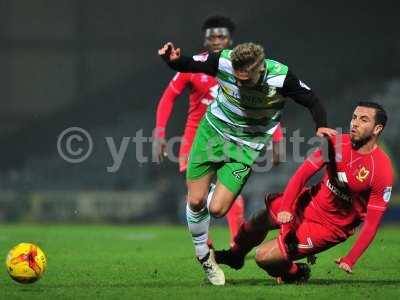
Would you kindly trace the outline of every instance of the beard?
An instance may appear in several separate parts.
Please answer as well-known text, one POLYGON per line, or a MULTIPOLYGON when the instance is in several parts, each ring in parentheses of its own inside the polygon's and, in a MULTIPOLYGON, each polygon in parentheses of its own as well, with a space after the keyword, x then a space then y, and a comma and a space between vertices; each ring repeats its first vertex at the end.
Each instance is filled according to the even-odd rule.
POLYGON ((360 149, 363 146, 369 142, 372 138, 372 134, 370 134, 366 136, 359 139, 360 140, 356 140, 352 138, 351 137, 352 148, 356 150, 360 149))

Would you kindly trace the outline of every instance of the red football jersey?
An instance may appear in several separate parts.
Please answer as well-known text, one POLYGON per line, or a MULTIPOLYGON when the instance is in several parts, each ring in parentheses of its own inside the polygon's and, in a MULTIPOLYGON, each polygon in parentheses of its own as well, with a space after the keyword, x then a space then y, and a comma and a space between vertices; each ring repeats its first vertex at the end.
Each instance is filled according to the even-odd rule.
POLYGON ((347 233, 351 234, 356 226, 363 220, 368 210, 385 211, 390 199, 393 181, 393 173, 390 159, 378 145, 371 153, 361 154, 354 150, 348 134, 336 136, 332 141, 335 149, 335 164, 324 163, 323 155, 321 150, 314 152, 298 170, 285 190, 285 199, 282 210, 292 210, 297 196, 309 178, 325 165, 326 165, 322 181, 313 188, 311 204, 314 212, 311 217, 317 222, 326 224, 347 233))

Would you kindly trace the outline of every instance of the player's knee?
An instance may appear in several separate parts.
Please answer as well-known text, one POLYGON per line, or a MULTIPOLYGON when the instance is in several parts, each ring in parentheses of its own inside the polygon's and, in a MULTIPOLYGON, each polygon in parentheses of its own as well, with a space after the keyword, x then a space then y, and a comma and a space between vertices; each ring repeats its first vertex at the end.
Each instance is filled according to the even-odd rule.
POLYGON ((201 195, 189 194, 187 197, 187 201, 191 209, 198 211, 204 208, 205 204, 204 195, 202 198, 201 195))
POLYGON ((216 201, 214 198, 210 203, 210 205, 208 209, 211 215, 215 218, 221 218, 227 214, 229 207, 225 205, 219 201, 216 201))
POLYGON ((211 201, 209 208, 209 211, 212 216, 216 218, 220 218, 226 215, 228 208, 225 207, 221 204, 215 201, 211 201))
POLYGON ((260 247, 256 249, 255 258, 255 260, 258 266, 268 264, 268 258, 267 260, 265 249, 264 251, 263 247, 260 247))
POLYGON ((234 195, 230 193, 228 195, 224 193, 221 193, 221 189, 219 192, 215 192, 210 203, 209 204, 209 211, 212 216, 216 218, 220 218, 225 216, 230 208, 232 204, 235 199, 234 195))

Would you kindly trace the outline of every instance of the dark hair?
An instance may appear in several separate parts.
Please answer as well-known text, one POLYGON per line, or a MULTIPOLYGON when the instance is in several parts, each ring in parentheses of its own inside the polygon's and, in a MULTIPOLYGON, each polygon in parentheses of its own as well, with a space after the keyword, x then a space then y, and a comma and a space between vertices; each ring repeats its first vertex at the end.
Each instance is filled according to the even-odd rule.
POLYGON ((203 32, 207 29, 212 28, 225 27, 229 29, 230 34, 233 34, 236 28, 236 26, 232 20, 228 17, 227 17, 220 15, 212 15, 214 16, 210 16, 205 19, 201 28, 203 32))
POLYGON ((386 112, 382 105, 378 104, 380 103, 366 101, 362 101, 357 104, 357 106, 372 108, 374 108, 376 113, 375 116, 375 123, 378 125, 382 125, 384 129, 388 118, 386 112))

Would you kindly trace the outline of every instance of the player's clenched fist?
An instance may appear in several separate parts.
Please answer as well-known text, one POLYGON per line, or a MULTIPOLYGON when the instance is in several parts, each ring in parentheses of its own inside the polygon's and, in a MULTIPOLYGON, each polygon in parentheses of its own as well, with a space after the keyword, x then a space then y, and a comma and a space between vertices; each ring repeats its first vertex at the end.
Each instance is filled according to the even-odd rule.
POLYGON ((277 219, 280 224, 284 224, 289 223, 293 220, 293 216, 290 212, 282 211, 277 214, 277 219))
POLYGON ((171 42, 167 42, 163 47, 158 50, 158 54, 163 57, 163 58, 168 60, 171 61, 175 60, 179 58, 181 53, 181 49, 179 48, 175 48, 173 44, 171 42))

